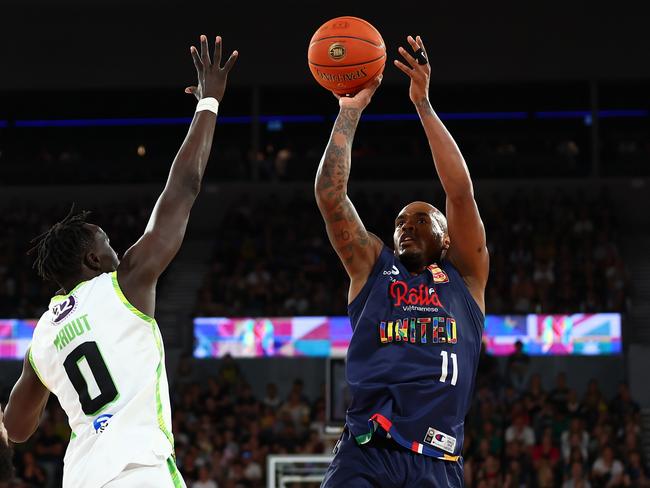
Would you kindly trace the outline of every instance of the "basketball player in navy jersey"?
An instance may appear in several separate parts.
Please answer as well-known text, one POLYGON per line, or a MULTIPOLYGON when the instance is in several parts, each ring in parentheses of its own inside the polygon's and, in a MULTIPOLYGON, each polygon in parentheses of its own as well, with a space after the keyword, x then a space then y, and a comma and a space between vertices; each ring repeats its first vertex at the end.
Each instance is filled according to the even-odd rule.
POLYGON ((353 138, 362 113, 381 82, 381 78, 354 96, 339 99, 340 111, 318 170, 315 185, 316 200, 325 222, 328 235, 350 278, 348 307, 353 333, 347 356, 346 376, 352 395, 346 418, 346 426, 322 485, 327 488, 404 487, 463 487, 462 457, 464 419, 469 409, 479 357, 484 317, 484 294, 489 266, 485 232, 474 197, 472 182, 465 162, 455 142, 433 110, 428 97, 430 69, 422 39, 409 36, 408 41, 415 55, 399 47, 403 60, 394 64, 410 78, 410 99, 414 104, 428 139, 437 172, 446 194, 446 216, 426 202, 412 202, 402 209, 395 220, 393 250, 367 231, 347 194, 353 138))

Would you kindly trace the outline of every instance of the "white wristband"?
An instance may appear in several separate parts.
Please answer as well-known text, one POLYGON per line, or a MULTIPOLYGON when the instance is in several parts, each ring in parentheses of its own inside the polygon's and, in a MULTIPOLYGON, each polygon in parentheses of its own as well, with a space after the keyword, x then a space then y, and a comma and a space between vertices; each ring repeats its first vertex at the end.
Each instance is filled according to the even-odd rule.
POLYGON ((196 108, 196 112, 202 111, 204 110, 208 110, 212 112, 217 116, 218 112, 219 102, 215 98, 211 97, 207 97, 200 100, 199 101, 196 108))

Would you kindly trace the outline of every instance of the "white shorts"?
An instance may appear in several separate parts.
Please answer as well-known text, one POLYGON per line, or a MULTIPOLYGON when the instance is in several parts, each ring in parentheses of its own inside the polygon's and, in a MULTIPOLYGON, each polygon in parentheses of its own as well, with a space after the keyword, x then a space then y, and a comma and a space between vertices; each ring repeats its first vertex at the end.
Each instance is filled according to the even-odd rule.
POLYGON ((159 465, 153 466, 130 464, 115 478, 103 486, 103 488, 186 488, 186 485, 181 476, 172 457, 170 457, 167 462, 159 465))

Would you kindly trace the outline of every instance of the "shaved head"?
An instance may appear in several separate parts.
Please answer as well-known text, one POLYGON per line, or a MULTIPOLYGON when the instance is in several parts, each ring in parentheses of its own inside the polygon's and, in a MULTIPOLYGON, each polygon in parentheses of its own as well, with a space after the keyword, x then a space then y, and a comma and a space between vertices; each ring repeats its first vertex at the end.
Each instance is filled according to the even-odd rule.
POLYGON ((405 212, 427 212, 438 224, 443 232, 447 235, 447 220, 445 216, 441 211, 431 204, 427 202, 419 201, 414 201, 405 206, 399 213, 398 216, 403 214, 405 212))

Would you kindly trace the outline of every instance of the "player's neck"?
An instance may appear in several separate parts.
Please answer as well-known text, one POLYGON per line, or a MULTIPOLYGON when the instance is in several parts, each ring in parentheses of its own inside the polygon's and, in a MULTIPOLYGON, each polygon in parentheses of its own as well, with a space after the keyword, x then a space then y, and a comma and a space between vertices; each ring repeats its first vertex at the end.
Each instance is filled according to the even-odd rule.
POLYGON ((87 272, 83 272, 79 275, 65 280, 59 284, 62 288, 63 294, 67 294, 71 292, 75 287, 81 283, 93 279, 101 274, 100 272, 88 270, 87 272))
POLYGON ((411 275, 415 276, 421 274, 426 268, 431 263, 420 257, 407 255, 399 258, 402 263, 406 268, 411 275))

